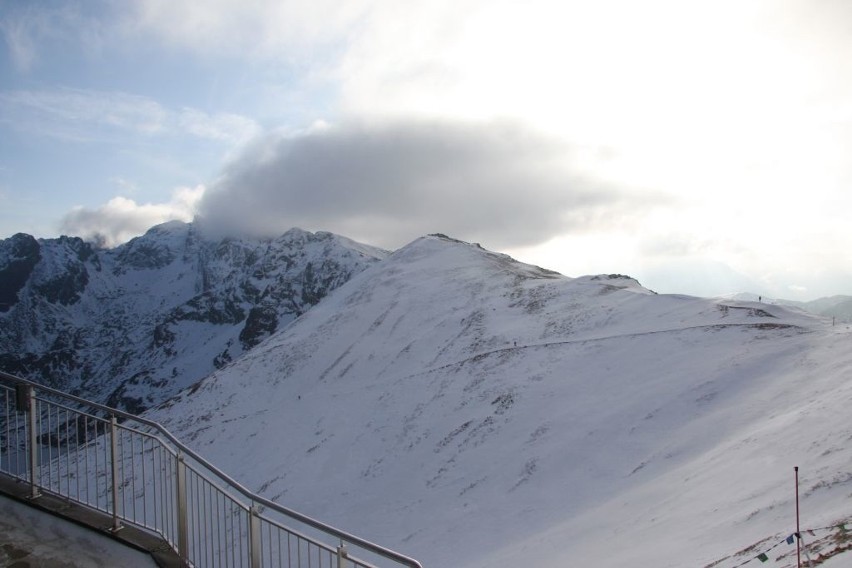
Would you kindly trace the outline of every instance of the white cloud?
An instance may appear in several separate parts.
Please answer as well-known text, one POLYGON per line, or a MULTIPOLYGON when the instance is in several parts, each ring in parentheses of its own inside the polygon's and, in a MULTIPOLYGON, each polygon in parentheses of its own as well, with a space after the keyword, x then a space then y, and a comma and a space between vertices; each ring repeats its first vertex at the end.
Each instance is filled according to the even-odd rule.
POLYGON ((260 128, 255 121, 241 115, 225 113, 211 115, 197 109, 189 108, 184 108, 177 115, 177 127, 182 131, 201 138, 227 142, 236 144, 245 142, 260 134, 260 128))
POLYGON ((16 125, 22 129, 33 130, 49 136, 84 140, 107 136, 109 132, 128 132, 145 136, 172 135, 183 135, 233 144, 239 144, 258 134, 260 128, 254 120, 237 114, 225 113, 210 114, 187 106, 177 111, 170 110, 151 98, 127 93, 64 88, 50 91, 13 91, 0 93, 0 101, 3 109, 0 114, 5 122, 16 125))
POLYGON ((296 50, 303 49, 301 56, 308 56, 322 45, 333 46, 367 15, 374 0, 315 0, 308 2, 269 0, 218 0, 200 5, 192 0, 142 0, 133 4, 123 23, 128 32, 153 35, 162 41, 207 55, 274 57, 293 57, 296 50))
POLYGON ((192 188, 182 187, 173 190, 172 198, 168 203, 154 204, 139 204, 134 200, 120 196, 112 198, 105 204, 93 209, 76 207, 66 214, 61 223, 60 231, 64 234, 77 236, 107 247, 113 247, 145 232, 153 226, 170 220, 191 221, 194 216, 196 207, 206 189, 202 186, 192 188))
POLYGON ((56 3, 4 2, 0 19, 0 31, 7 46, 13 64, 19 71, 30 72, 39 65, 51 49, 80 49, 93 51, 98 49, 104 40, 105 30, 110 28, 104 23, 109 20, 110 16, 103 3, 95 0, 85 3, 70 1, 56 3), (93 14, 88 14, 85 10, 91 10, 93 14))
POLYGON ((94 135, 93 128, 117 129, 148 135, 163 133, 167 128, 169 112, 157 102, 146 97, 119 92, 107 92, 65 88, 51 91, 13 91, 0 93, 0 100, 4 109, 2 118, 7 122, 28 129, 34 128, 41 133, 54 136, 86 139, 94 135))
POLYGON ((111 177, 108 181, 112 183, 119 188, 121 192, 127 194, 131 194, 135 193, 138 189, 137 184, 131 181, 125 179, 121 177, 111 177))
POLYGON ((33 35, 35 31, 33 28, 38 27, 37 22, 16 18, 5 17, 0 19, 0 30, 7 45, 13 62, 16 68, 23 71, 30 70, 37 59, 37 52, 33 35))

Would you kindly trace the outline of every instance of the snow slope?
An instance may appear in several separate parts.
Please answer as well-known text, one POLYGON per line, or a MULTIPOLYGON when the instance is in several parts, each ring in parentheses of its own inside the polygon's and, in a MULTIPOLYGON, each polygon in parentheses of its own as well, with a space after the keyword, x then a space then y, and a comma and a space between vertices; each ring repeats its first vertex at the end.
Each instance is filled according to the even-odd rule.
MULTIPOLYGON (((613 275, 572 279, 442 236, 423 237, 359 274, 289 325, 242 357, 149 414, 231 475, 276 501, 413 556, 433 567, 568 566, 716 566, 737 566, 794 531, 793 466, 801 466, 803 526, 817 529, 852 517, 852 423, 848 420, 852 393, 852 332, 806 313, 776 305, 653 294, 628 277, 613 275)), ((791 566, 789 555, 775 566, 791 566)))

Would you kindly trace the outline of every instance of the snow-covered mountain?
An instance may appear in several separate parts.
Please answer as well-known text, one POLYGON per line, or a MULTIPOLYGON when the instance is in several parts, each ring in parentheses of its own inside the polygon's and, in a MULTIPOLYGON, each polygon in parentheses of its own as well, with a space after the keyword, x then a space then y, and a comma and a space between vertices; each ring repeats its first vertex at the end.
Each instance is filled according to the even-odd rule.
POLYGON ((795 566, 795 548, 784 541, 795 529, 794 466, 800 466, 802 523, 805 539, 832 557, 824 566, 840 566, 851 540, 833 525, 852 519, 852 331, 800 310, 754 302, 653 294, 628 276, 610 275, 569 278, 437 234, 419 239, 358 274, 302 316, 241 357, 148 414, 248 486, 277 501, 411 555, 432 567, 732 567, 754 562, 765 551, 777 567, 795 566))
POLYGON ((0 369, 131 411, 141 410, 166 399, 251 349, 266 337, 285 326, 354 275, 386 256, 387 252, 328 233, 310 233, 295 228, 276 239, 210 238, 195 225, 175 222, 153 227, 144 235, 114 249, 99 250, 78 238, 38 239, 21 233, 0 242, 0 369))

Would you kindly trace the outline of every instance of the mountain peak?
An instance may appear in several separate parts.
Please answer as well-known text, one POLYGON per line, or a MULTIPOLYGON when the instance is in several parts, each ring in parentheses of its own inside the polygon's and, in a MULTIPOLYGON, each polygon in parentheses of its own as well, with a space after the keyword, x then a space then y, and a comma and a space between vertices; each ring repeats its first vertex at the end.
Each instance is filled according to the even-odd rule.
POLYGON ((525 278, 567 278, 557 272, 521 262, 506 254, 492 251, 482 247, 479 243, 472 243, 450 237, 444 234, 434 233, 417 239, 393 253, 390 257, 408 263, 417 260, 427 262, 432 257, 436 270, 454 270, 466 266, 473 269, 478 265, 480 270, 490 270, 503 271, 525 278))

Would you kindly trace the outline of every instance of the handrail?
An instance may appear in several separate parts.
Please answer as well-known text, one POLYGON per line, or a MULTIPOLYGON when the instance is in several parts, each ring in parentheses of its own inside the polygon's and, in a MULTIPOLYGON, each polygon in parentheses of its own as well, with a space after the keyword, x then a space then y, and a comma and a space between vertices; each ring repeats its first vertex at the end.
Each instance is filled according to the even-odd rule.
MULTIPOLYGON (((293 510, 252 492, 240 483, 185 445, 167 429, 157 422, 113 408, 4 372, 0 370, 0 381, 25 386, 103 413, 110 418, 115 426, 115 419, 135 422, 156 431, 173 445, 179 462, 184 463, 181 454, 189 457, 211 474, 215 475, 226 487, 240 494, 250 502, 251 506, 249 512, 249 517, 262 516, 257 511, 258 504, 272 511, 310 527, 338 540, 347 543, 408 568, 422 568, 421 564, 414 559, 293 510)), ((177 488, 180 493, 181 465, 177 464, 175 472, 177 488)), ((202 473, 192 469, 192 473, 208 483, 211 481, 202 473)), ((73 408, 56 405, 67 411, 80 412, 73 408)), ((341 546, 344 557, 354 561, 354 557, 346 556, 345 548, 341 546)), ((122 426, 127 431, 142 434, 142 432, 122 426)), ((110 454, 115 468, 116 454, 110 454)), ((252 560, 252 568, 261 565, 252 560)), ((35 484, 35 475, 31 473, 31 479, 35 484)), ((81 413, 94 419, 93 415, 81 413)), ((273 520, 266 521, 277 526, 273 520)), ((33 411, 30 420, 35 420, 33 411)))

